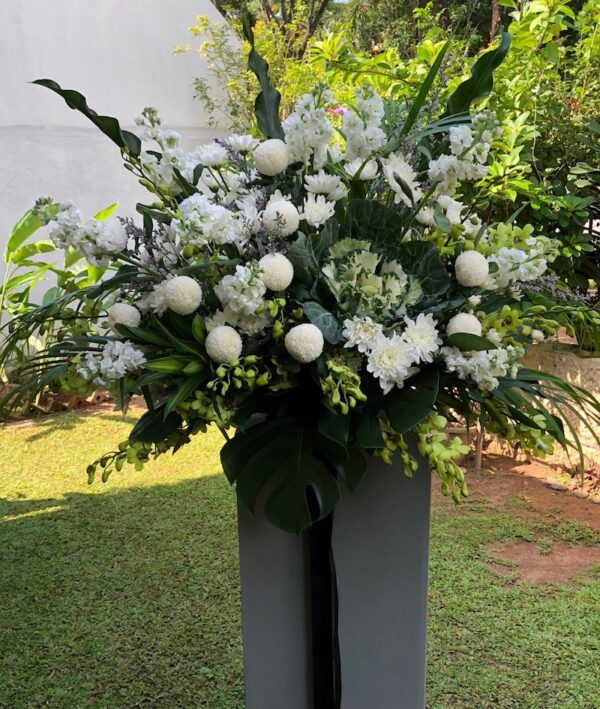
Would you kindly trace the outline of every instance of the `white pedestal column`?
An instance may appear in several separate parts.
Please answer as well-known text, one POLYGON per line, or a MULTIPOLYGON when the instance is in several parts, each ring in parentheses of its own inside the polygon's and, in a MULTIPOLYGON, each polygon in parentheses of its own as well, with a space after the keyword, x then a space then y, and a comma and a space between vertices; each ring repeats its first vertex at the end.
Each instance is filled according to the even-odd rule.
MULTIPOLYGON (((339 593, 339 632, 342 672, 342 709, 423 709, 425 705, 425 671, 427 582, 430 494, 430 475, 425 465, 410 479, 405 478, 400 469, 370 458, 365 476, 355 493, 342 501, 335 511, 333 541, 339 593)), ((302 539, 282 532, 240 510, 239 519, 244 658, 246 685, 246 709, 313 709, 310 665, 310 623, 306 553, 302 539)))

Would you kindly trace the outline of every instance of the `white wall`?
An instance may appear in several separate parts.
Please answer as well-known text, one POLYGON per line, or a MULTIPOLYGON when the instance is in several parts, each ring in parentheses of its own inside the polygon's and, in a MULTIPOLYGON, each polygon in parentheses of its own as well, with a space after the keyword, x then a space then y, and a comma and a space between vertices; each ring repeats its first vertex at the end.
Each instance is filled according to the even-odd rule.
POLYGON ((121 164, 119 149, 78 113, 69 109, 59 96, 44 88, 27 83, 37 78, 52 78, 64 87, 81 91, 96 112, 117 117, 124 127, 130 126, 143 107, 151 105, 160 109, 166 126, 181 132, 187 145, 204 142, 213 136, 199 103, 192 100, 191 79, 205 73, 205 65, 196 52, 173 56, 172 48, 187 41, 187 30, 198 13, 221 19, 209 0, 0 0, 0 248, 17 219, 40 196, 50 195, 58 200, 73 199, 87 217, 118 199, 121 204, 118 214, 132 214, 135 203, 147 195, 121 164))

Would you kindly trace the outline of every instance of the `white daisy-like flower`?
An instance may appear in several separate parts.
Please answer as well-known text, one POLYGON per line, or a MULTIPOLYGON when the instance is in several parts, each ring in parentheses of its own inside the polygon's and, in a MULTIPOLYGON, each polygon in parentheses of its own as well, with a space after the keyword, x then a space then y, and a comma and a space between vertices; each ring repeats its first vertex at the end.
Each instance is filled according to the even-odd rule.
POLYGON ((138 327, 141 320, 141 314, 137 308, 127 303, 116 303, 107 311, 107 319, 110 327, 114 332, 117 325, 121 324, 130 327, 138 327))
POLYGON ((373 345, 368 355, 367 370, 375 377, 379 379, 380 385, 385 394, 389 393, 394 386, 401 388, 405 380, 419 370, 412 366, 416 359, 416 351, 400 336, 396 334, 389 338, 381 335, 373 345))
POLYGON ((206 351, 209 357, 214 361, 221 364, 229 364, 239 359, 242 352, 242 340, 239 334, 234 328, 227 325, 219 325, 210 331, 207 336, 205 343, 206 351))
POLYGON ((187 315, 192 313, 198 308, 202 301, 202 290, 200 284, 192 278, 188 276, 177 276, 167 281, 164 292, 164 299, 166 307, 170 310, 180 315, 187 315))
POLYGON ((305 183, 307 191, 316 194, 324 195, 329 201, 337 201, 345 197, 348 191, 340 177, 336 175, 327 175, 324 170, 320 170, 319 172, 313 175, 305 175, 305 183))
POLYGON ((289 354, 296 360, 302 363, 309 363, 317 359, 322 353, 324 346, 324 337, 319 329, 314 324, 304 323, 291 328, 286 335, 284 341, 285 347, 289 354))
POLYGON ((259 144, 259 140, 250 135, 238 134, 233 134, 226 139, 226 142, 230 145, 231 149, 242 154, 246 154, 254 150, 259 144))
POLYGON ((347 340, 344 346, 347 348, 356 347, 360 353, 365 353, 369 351, 377 340, 383 333, 383 326, 375 322, 368 316, 363 318, 355 316, 351 319, 347 319, 343 322, 344 328, 342 332, 343 337, 347 340))
POLYGON ((476 251, 463 251, 457 258, 455 262, 455 275, 458 282, 465 287, 481 287, 487 282, 489 274, 489 264, 485 256, 476 251))
POLYGON ((279 236, 289 236, 298 230, 300 220, 300 216, 298 211, 291 201, 281 198, 277 200, 270 200, 265 209, 262 215, 262 220, 264 228, 271 234, 279 236))
POLYGON ((254 150, 253 154, 256 168, 259 173, 268 176, 276 176, 287 169, 289 162, 289 149, 286 143, 279 139, 269 139, 258 145, 254 150))
POLYGON ((395 194, 395 203, 403 202, 408 208, 413 207, 416 202, 424 195, 418 183, 416 173, 403 155, 393 153, 387 158, 382 160, 383 168, 383 172, 387 180, 395 194))
POLYGON ((360 172, 358 179, 365 181, 369 181, 374 179, 378 176, 379 168, 378 164, 375 159, 365 160, 357 158, 344 164, 344 169, 349 176, 354 177, 360 172))
POLYGON ((325 195, 309 193, 304 202, 303 211, 301 216, 305 220, 312 226, 316 228, 323 226, 328 219, 334 216, 335 212, 335 203, 326 200, 325 195))
POLYGON ((531 337, 534 342, 539 343, 544 341, 545 339, 545 335, 542 330, 537 329, 533 329, 531 333, 531 337))
POLYGON ((199 146, 192 152, 193 159, 197 164, 201 164, 207 167, 220 167, 228 161, 229 155, 227 148, 215 142, 199 146))
POLYGON ((271 253, 262 257, 259 261, 259 265, 263 272, 261 278, 267 289, 277 292, 287 289, 292 282, 294 274, 293 266, 291 262, 284 254, 278 253, 271 253))
POLYGON ((459 313, 451 318, 448 323, 446 329, 446 334, 449 336, 460 333, 471 334, 478 336, 481 336, 482 332, 482 327, 480 322, 475 315, 468 313, 459 313))
POLYGON ((434 353, 435 355, 442 344, 442 340, 439 336, 437 328, 437 323, 432 314, 426 314, 420 313, 414 321, 405 316, 404 320, 406 327, 401 337, 411 346, 415 349, 421 362, 432 362, 434 353))

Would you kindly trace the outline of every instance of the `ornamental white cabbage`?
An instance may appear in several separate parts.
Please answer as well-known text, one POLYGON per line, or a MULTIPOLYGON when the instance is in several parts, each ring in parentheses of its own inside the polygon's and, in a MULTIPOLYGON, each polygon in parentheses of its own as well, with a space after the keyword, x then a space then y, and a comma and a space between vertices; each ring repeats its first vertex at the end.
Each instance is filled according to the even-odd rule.
POLYGON ((275 292, 287 289, 292 282, 294 274, 294 269, 291 261, 283 253, 271 253, 262 257, 259 261, 259 265, 262 270, 262 280, 267 289, 275 292))
POLYGON ((487 259, 483 255, 476 251, 463 251, 457 258, 455 262, 455 275, 458 282, 465 287, 481 287, 487 282, 489 275, 489 265, 487 259))
POLYGON ((258 145, 254 150, 253 156, 256 168, 259 173, 268 176, 275 176, 285 171, 289 163, 289 149, 286 143, 279 139, 269 139, 258 145))
POLYGON ((312 324, 304 323, 291 328, 285 336, 284 343, 287 351, 294 359, 302 363, 309 363, 317 359, 323 351, 324 345, 324 338, 319 328, 312 324))
POLYGON ((482 327, 480 322, 475 315, 468 313, 459 313, 451 318, 448 323, 446 329, 447 336, 460 333, 470 334, 478 336, 481 336, 482 332, 482 327))
POLYGON ((177 276, 167 281, 164 291, 164 301, 167 308, 173 312, 180 315, 187 315, 192 313, 198 308, 202 301, 202 290, 200 284, 192 278, 188 276, 177 276))
POLYGON ((137 308, 127 303, 116 303, 107 311, 107 319, 110 327, 114 332, 117 325, 121 324, 129 327, 138 327, 141 319, 141 314, 137 308))
POLYGON ((214 361, 221 364, 230 364, 240 358, 242 351, 242 340, 238 332, 233 328, 227 325, 220 325, 211 330, 206 337, 205 345, 208 356, 214 361))

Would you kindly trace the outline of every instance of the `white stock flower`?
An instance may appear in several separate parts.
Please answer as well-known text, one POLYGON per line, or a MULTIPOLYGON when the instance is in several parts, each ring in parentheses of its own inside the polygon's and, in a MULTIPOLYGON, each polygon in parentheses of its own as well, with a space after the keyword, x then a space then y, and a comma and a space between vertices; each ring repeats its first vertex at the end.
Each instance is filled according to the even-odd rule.
MULTIPOLYGON (((89 238, 94 239, 96 247, 99 252, 113 255, 122 251, 126 248, 128 240, 127 234, 124 225, 116 220, 112 220, 104 222, 93 220, 87 223, 90 229, 89 238)), ((86 231, 85 224, 82 230, 86 231)))
POLYGON ((482 327, 480 322, 476 316, 470 313, 459 313, 451 318, 447 323, 446 332, 447 336, 461 333, 481 336, 482 332, 482 327))
POLYGON ((126 303, 116 303, 107 311, 107 319, 110 327, 114 332, 117 325, 121 324, 130 327, 138 327, 140 323, 141 317, 139 310, 135 307, 126 303))
POLYGON ((545 336, 544 332, 538 329, 533 329, 531 333, 531 337, 533 341, 533 342, 538 343, 542 342, 545 340, 545 336))
POLYGON ((547 270, 547 260, 535 248, 527 252, 517 248, 501 247, 497 253, 490 256, 489 262, 496 264, 497 270, 489 276, 491 287, 504 288, 515 282, 525 282, 534 280, 540 277, 547 270))
POLYGON ((98 354, 88 353, 77 367, 77 373, 88 381, 92 381, 99 386, 104 386, 111 381, 120 379, 127 374, 135 371, 147 361, 143 353, 128 341, 115 340, 107 342, 98 354))
POLYGON ((350 177, 355 177, 360 172, 358 179, 362 181, 367 181, 375 179, 378 176, 379 168, 377 161, 373 159, 367 160, 366 161, 360 158, 357 158, 344 164, 344 169, 350 177))
POLYGON ((227 325, 219 325, 210 331, 206 337, 205 346, 208 356, 214 361, 221 364, 229 364, 239 359, 242 352, 242 341, 238 332, 233 328, 227 325))
POLYGON ((324 225, 327 220, 334 216, 335 212, 335 203, 326 200, 325 195, 309 193, 305 199, 301 216, 305 220, 313 227, 318 228, 324 225))
POLYGON ((271 199, 267 205, 262 215, 263 226, 269 234, 285 237, 290 235, 297 231, 300 221, 300 216, 298 210, 290 200, 280 198, 275 200, 271 199))
POLYGON ((466 124, 451 127, 449 130, 449 137, 451 152, 455 155, 459 156, 467 149, 473 145, 473 132, 470 126, 466 124))
POLYGON ((390 186, 395 194, 394 200, 396 204, 402 201, 409 208, 413 207, 422 197, 423 193, 417 181, 417 176, 412 166, 408 163, 403 155, 393 153, 387 158, 382 160, 383 172, 390 186))
POLYGON ((473 295, 469 297, 468 296, 467 301, 468 305, 472 308, 477 308, 475 307, 479 306, 482 301, 482 296, 480 295, 473 295))
POLYGON ((458 283, 466 287, 481 287, 487 282, 489 274, 489 265, 486 257, 476 251, 463 251, 457 258, 455 262, 455 275, 458 283))
POLYGON ((277 292, 287 289, 292 282, 294 274, 294 269, 290 260, 283 253, 271 253, 262 257, 259 261, 259 265, 262 270, 262 280, 267 289, 277 292))
POLYGON ((305 175, 305 185, 308 192, 324 195, 330 201, 337 201, 345 197, 348 191, 339 176, 326 174, 324 170, 322 170, 313 175, 305 175))
POLYGON ((368 356, 367 369, 374 377, 378 378, 382 389, 386 395, 395 386, 401 388, 405 380, 418 370, 414 366, 416 351, 401 336, 394 334, 390 339, 382 335, 374 342, 368 356))
POLYGON ((213 203, 209 196, 202 194, 194 194, 182 201, 179 207, 180 216, 171 221, 171 227, 184 244, 189 244, 200 247, 213 243, 218 244, 235 243, 241 238, 242 225, 234 213, 225 207, 213 203))
POLYGON ((305 95, 298 100, 292 113, 283 121, 282 125, 290 153, 290 163, 302 162, 307 167, 311 162, 317 170, 324 166, 327 160, 327 146, 333 134, 333 127, 327 116, 325 105, 331 98, 330 91, 319 89, 305 95))
POLYGON ((180 315, 188 315, 194 312, 198 308, 202 301, 202 290, 200 284, 192 278, 188 276, 176 276, 166 282, 164 293, 164 301, 167 308, 173 312, 180 315))
POLYGON ((232 150, 244 154, 253 151, 259 144, 259 140, 250 135, 238 134, 231 134, 225 141, 230 145, 232 150))
POLYGON ((284 341, 285 347, 289 354, 296 360, 302 363, 309 363, 317 359, 322 353, 324 346, 324 337, 319 329, 314 324, 304 323, 291 328, 286 335, 284 341))
POLYGON ((279 139, 269 139, 258 145, 254 150, 253 155, 256 168, 259 173, 268 176, 275 176, 285 171, 288 166, 290 158, 289 149, 286 143, 279 139))
POLYGON ((347 348, 356 347, 360 353, 367 353, 372 347, 376 341, 383 333, 383 326, 375 322, 368 316, 363 318, 355 316, 351 319, 346 319, 343 324, 344 328, 342 332, 343 337, 347 340, 344 346, 347 348))
POLYGON ((381 126, 385 111, 383 100, 374 90, 371 86, 365 85, 357 90, 353 106, 345 114, 342 119, 342 131, 346 139, 346 145, 345 158, 347 162, 351 162, 358 158, 365 160, 369 158, 385 144, 386 136, 381 126))
POLYGON ((414 321, 405 316, 404 321, 406 326, 402 335, 402 339, 416 351, 418 358, 421 362, 432 362, 434 354, 438 351, 442 342, 437 329, 437 323, 432 314, 426 314, 420 313, 414 321))
POLYGON ((239 315, 249 316, 254 315, 257 309, 263 304, 266 287, 262 277, 262 268, 253 261, 245 265, 237 265, 234 274, 224 276, 213 289, 223 307, 239 315))

